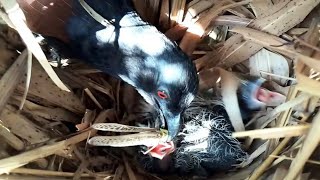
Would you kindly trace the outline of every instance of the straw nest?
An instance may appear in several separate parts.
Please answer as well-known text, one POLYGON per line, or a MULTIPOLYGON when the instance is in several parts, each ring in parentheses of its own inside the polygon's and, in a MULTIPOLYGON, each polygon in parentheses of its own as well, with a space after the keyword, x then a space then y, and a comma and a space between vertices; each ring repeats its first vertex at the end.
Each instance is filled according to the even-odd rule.
MULTIPOLYGON (((134 0, 137 10, 146 21, 155 25, 171 39, 177 41, 182 49, 193 59, 199 72, 200 92, 215 86, 216 82, 224 73, 235 72, 261 76, 272 82, 275 89, 287 97, 284 103, 262 110, 249 123, 254 129, 233 132, 233 137, 245 138, 244 145, 250 157, 235 171, 216 174, 211 179, 286 179, 319 179, 317 170, 320 166, 318 145, 320 140, 320 115, 318 111, 320 91, 320 72, 319 17, 320 11, 319 0, 209 0, 162 0, 134 0)), ((132 124, 135 120, 147 118, 143 114, 149 112, 144 103, 132 87, 124 83, 76 61, 58 63, 45 57, 43 51, 49 50, 42 46, 42 50, 25 25, 21 15, 15 11, 6 11, 15 5, 15 0, 1 0, 3 7, 1 11, 2 22, 0 37, 0 112, 0 179, 116 179, 162 179, 161 175, 148 174, 137 167, 131 156, 121 149, 95 148, 86 144, 88 138, 95 135, 98 131, 88 128, 90 124, 100 122, 114 122, 124 124, 132 124)))

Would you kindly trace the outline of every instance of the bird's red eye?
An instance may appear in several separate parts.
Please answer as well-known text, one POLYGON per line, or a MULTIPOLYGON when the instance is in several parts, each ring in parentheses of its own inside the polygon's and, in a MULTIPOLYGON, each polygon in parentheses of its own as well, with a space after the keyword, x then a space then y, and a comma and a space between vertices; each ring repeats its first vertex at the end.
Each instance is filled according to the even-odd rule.
POLYGON ((168 97, 164 91, 158 91, 157 93, 158 97, 162 99, 166 99, 168 97))

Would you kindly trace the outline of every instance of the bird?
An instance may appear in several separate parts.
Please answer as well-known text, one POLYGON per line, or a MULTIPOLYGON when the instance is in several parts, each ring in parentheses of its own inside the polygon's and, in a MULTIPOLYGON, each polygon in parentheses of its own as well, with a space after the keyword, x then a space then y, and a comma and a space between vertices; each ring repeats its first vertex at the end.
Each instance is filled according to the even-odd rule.
MULTIPOLYGON (((160 127, 168 129, 168 141, 171 141, 176 136, 180 129, 181 123, 181 114, 190 104, 196 95, 198 90, 198 78, 195 66, 191 59, 182 51, 176 43, 170 40, 154 26, 142 20, 135 9, 132 0, 110 0, 106 1, 96 0, 65 0, 71 2, 69 16, 64 17, 65 25, 64 24, 66 38, 62 40, 60 36, 49 35, 45 35, 48 43, 57 44, 61 43, 60 49, 66 51, 66 48, 72 56, 114 77, 122 80, 131 85, 136 89, 146 102, 153 106, 162 115, 159 121, 160 127), (98 22, 96 16, 89 14, 88 9, 92 10, 106 22, 104 23, 98 22)), ((21 5, 26 1, 19 0, 21 5)))
MULTIPOLYGON (((199 92, 195 99, 182 115, 183 119, 182 127, 171 147, 160 147, 155 152, 157 156, 150 154, 146 155, 142 153, 146 150, 143 146, 136 147, 136 154, 135 159, 139 166, 149 172, 161 175, 176 175, 184 177, 197 177, 205 179, 214 173, 227 171, 232 169, 248 159, 248 153, 242 147, 242 142, 231 136, 234 130, 223 102, 218 87, 213 91, 204 91, 199 92), (156 158, 160 156, 161 154, 161 158, 156 158)), ((237 97, 242 118, 244 123, 247 123, 254 114, 267 106, 273 101, 284 96, 265 87, 266 80, 262 78, 240 74, 234 76, 240 80, 237 89, 237 97)), ((150 116, 143 124, 150 124, 150 116)))
POLYGON ((275 91, 269 83, 272 82, 260 77, 237 73, 236 75, 239 79, 240 80, 240 84, 238 85, 237 94, 240 110, 243 121, 246 123, 251 119, 255 112, 260 111, 260 110, 269 106, 275 106, 275 102, 276 103, 284 102, 286 98, 287 97, 275 91))
POLYGON ((232 137, 232 132, 234 131, 224 106, 219 99, 208 100, 204 99, 200 96, 197 96, 183 115, 184 121, 180 132, 174 141, 175 147, 175 151, 162 159, 158 159, 151 156, 142 154, 138 149, 139 154, 135 158, 139 165, 141 167, 148 172, 166 175, 177 175, 181 177, 195 177, 206 178, 215 173, 230 170, 248 158, 248 154, 242 149, 241 144, 237 139, 232 137))

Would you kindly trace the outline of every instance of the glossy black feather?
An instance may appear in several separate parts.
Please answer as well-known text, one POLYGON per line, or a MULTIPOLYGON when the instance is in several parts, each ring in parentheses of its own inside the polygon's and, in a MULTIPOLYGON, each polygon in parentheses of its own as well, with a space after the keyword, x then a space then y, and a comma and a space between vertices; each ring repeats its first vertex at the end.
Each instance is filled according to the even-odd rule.
POLYGON ((120 78, 135 87, 148 103, 152 104, 162 113, 165 118, 167 127, 171 138, 175 136, 179 129, 180 117, 181 112, 190 104, 197 92, 198 86, 198 78, 196 72, 195 66, 185 53, 183 53, 179 47, 153 26, 143 21, 134 9, 130 0, 111 0, 107 1, 95 0, 91 0, 86 2, 98 13, 110 22, 110 25, 104 26, 91 17, 79 3, 78 1, 74 1, 73 9, 76 14, 68 20, 67 27, 68 36, 70 40, 70 45, 74 54, 87 63, 95 67, 112 76, 120 78), (158 90, 164 91, 168 97, 165 101, 157 96, 158 90))

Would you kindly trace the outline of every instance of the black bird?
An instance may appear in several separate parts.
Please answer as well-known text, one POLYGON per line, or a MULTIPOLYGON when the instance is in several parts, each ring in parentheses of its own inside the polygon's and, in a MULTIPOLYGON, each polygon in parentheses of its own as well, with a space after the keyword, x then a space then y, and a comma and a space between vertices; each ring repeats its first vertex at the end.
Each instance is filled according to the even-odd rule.
POLYGON ((139 93, 148 103, 152 105, 162 114, 162 118, 159 124, 163 127, 167 126, 170 140, 176 136, 179 130, 181 122, 181 114, 189 105, 196 95, 198 87, 198 79, 195 66, 189 58, 175 43, 171 41, 155 27, 143 21, 135 10, 131 0, 110 0, 106 1, 98 0, 90 0, 84 1, 97 13, 111 23, 103 25, 93 18, 80 3, 79 0, 73 0, 72 9, 74 13, 67 21, 66 26, 67 36, 69 40, 68 45, 71 49, 73 56, 93 66, 114 77, 119 78, 136 88, 139 93))
MULTIPOLYGON (((168 154, 172 150, 168 148, 158 152, 165 157, 160 160, 149 155, 145 155, 141 153, 135 156, 137 161, 147 171, 164 175, 177 174, 180 176, 198 176, 206 178, 216 172, 226 171, 232 169, 238 164, 247 159, 248 155, 241 147, 241 142, 231 136, 234 129, 230 121, 221 98, 220 92, 217 87, 215 91, 198 92, 200 93, 182 115, 184 122, 181 129, 177 137, 174 141, 175 147, 175 152, 168 154)), ((282 95, 264 88, 266 80, 258 77, 246 76, 238 74, 237 78, 242 82, 238 85, 237 94, 239 106, 244 123, 248 122, 255 112, 260 110, 268 105, 274 98, 278 98, 282 95)), ((145 147, 140 147, 136 149, 137 152, 146 151, 145 147)), ((150 119, 146 118, 146 123, 150 124, 150 119)))
POLYGON ((172 153, 160 160, 151 156, 140 154, 136 156, 137 162, 147 171, 153 173, 158 173, 162 175, 169 175, 175 174, 184 177, 195 176, 205 178, 215 173, 229 170, 233 168, 238 164, 247 159, 248 155, 241 147, 241 143, 236 139, 232 137, 233 128, 221 100, 205 100, 199 97, 197 97, 188 108, 183 115, 184 121, 182 128, 175 141, 176 150, 172 153))

